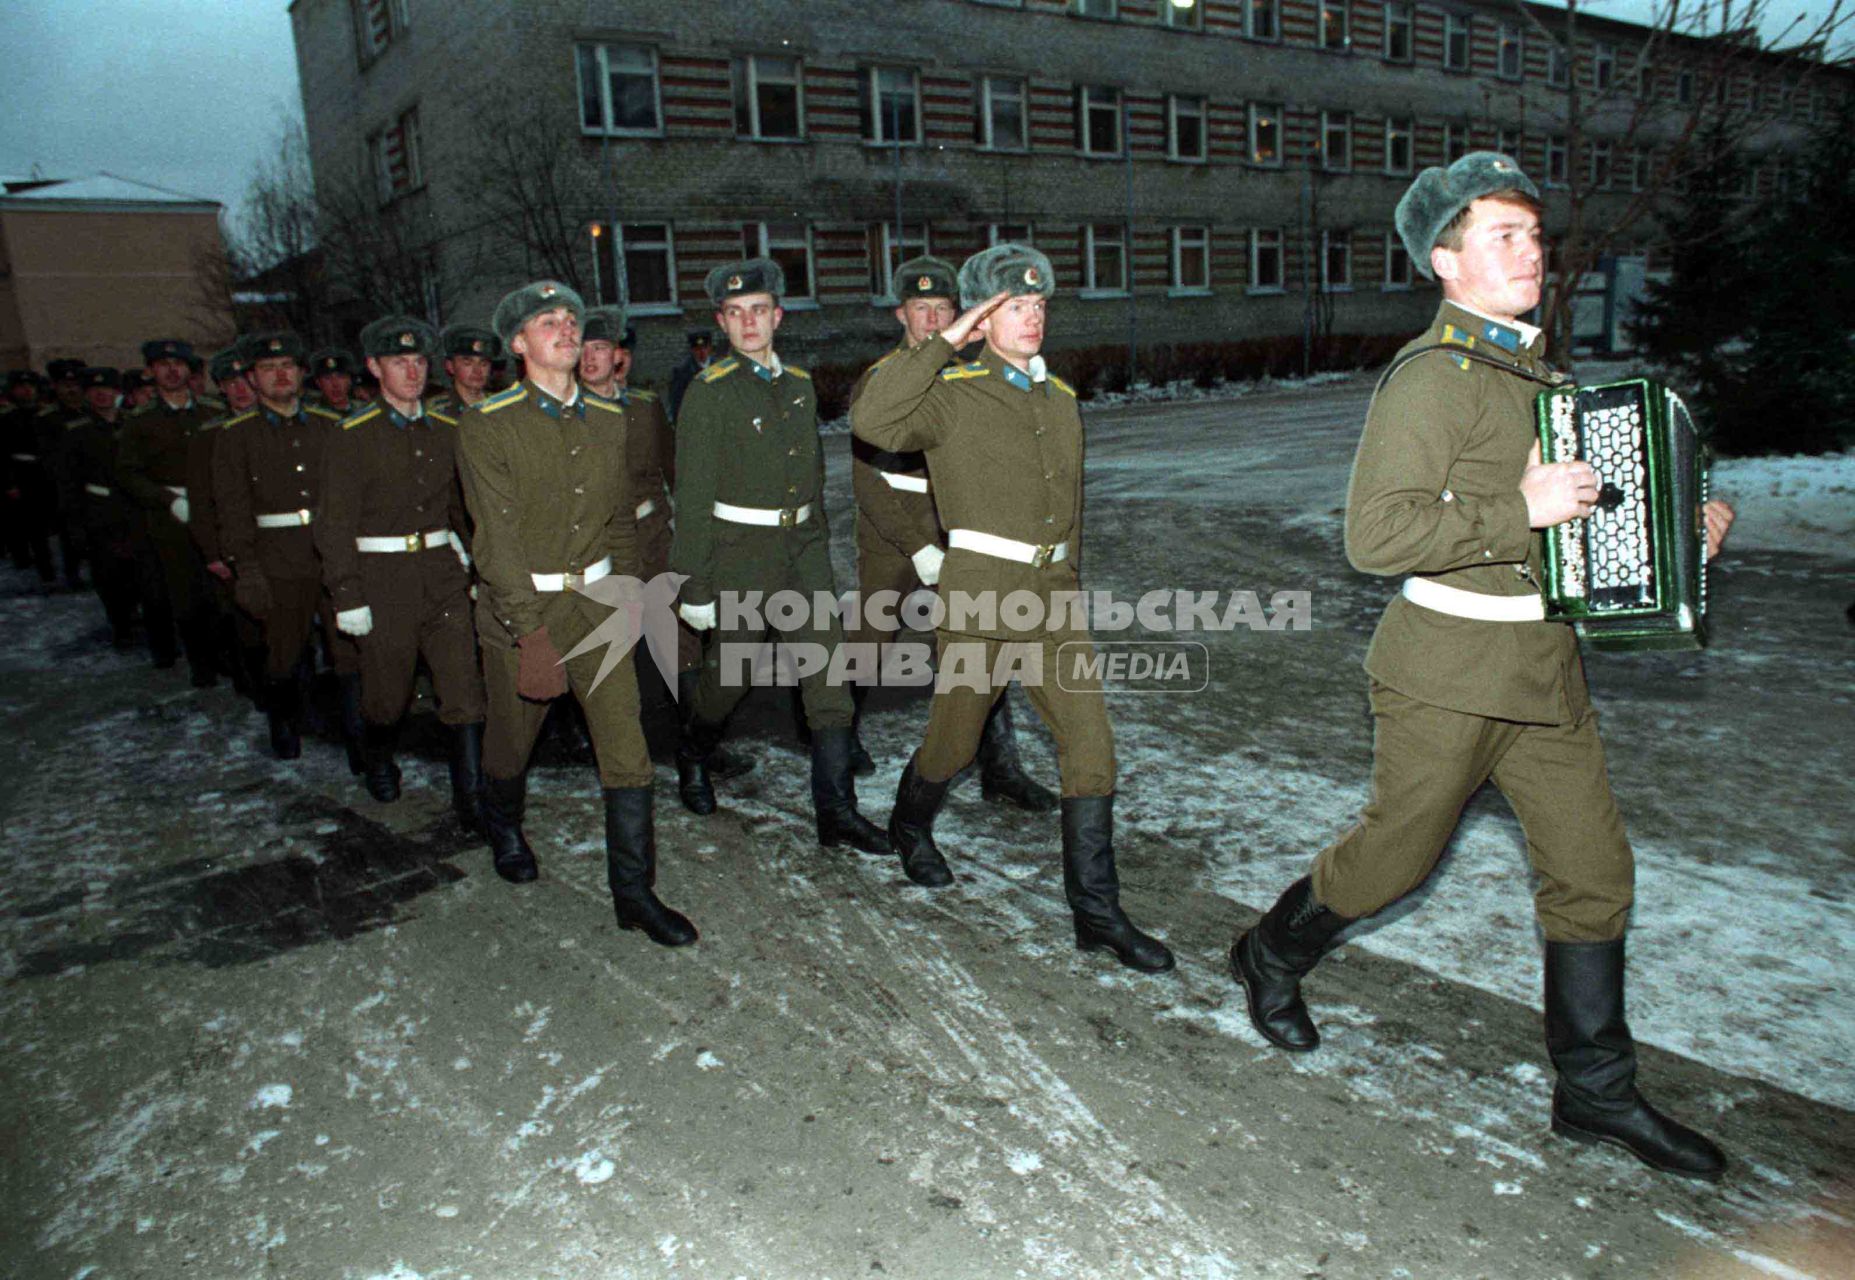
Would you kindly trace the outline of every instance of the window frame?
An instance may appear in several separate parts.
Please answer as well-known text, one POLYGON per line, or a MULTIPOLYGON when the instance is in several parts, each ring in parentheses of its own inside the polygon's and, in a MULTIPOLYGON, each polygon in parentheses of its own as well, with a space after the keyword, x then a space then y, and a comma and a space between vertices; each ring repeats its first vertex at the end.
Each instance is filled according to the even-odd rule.
POLYGON ((1353 248, 1351 229, 1339 229, 1323 228, 1321 232, 1319 267, 1319 292, 1328 294, 1353 292, 1352 273, 1353 248), (1330 275, 1330 253, 1336 249, 1341 253, 1345 268, 1345 280, 1335 282, 1330 275))
POLYGON ((399 112, 391 123, 366 135, 365 144, 374 179, 377 207, 383 209, 422 190, 425 186, 418 104, 414 103, 399 112), (395 135, 399 136, 403 157, 402 169, 406 176, 403 184, 397 181, 387 150, 388 141, 395 135))
POLYGON ((1162 15, 1161 25, 1171 30, 1202 31, 1205 0, 1191 0, 1190 4, 1184 8, 1180 8, 1167 0, 1160 0, 1162 15), (1180 21, 1181 15, 1190 15, 1190 21, 1180 21))
POLYGON ((1613 42, 1603 41, 1594 41, 1591 48, 1592 88, 1599 92, 1606 92, 1615 86, 1616 80, 1617 48, 1613 42))
POLYGON ((1283 104, 1279 102, 1269 103, 1252 101, 1247 104, 1246 151, 1246 163, 1259 167, 1279 169, 1284 165, 1285 126, 1283 104), (1259 124, 1274 131, 1274 146, 1272 159, 1257 160, 1257 135, 1259 124), (1263 109, 1263 118, 1259 120, 1259 109, 1263 109))
POLYGON ((1543 169, 1544 185, 1550 188, 1564 188, 1568 182, 1570 160, 1568 142, 1564 135, 1549 135, 1546 140, 1543 169), (1555 177, 1555 158, 1557 173, 1555 177))
POLYGON ((1387 116, 1384 123, 1384 157, 1383 172, 1392 175, 1407 175, 1413 172, 1415 164, 1416 142, 1416 123, 1413 117, 1395 117, 1387 116), (1393 164, 1394 141, 1401 131, 1404 143, 1405 159, 1401 168, 1393 164))
POLYGON ((1209 154, 1208 145, 1208 99, 1198 95, 1167 94, 1167 137, 1168 159, 1179 163, 1202 164, 1208 163, 1209 154), (1182 154, 1179 149, 1178 123, 1181 103, 1193 103, 1198 124, 1198 149, 1195 155, 1182 154))
POLYGON ((1132 278, 1129 239, 1125 223, 1092 223, 1084 223, 1083 266, 1084 270, 1082 287, 1078 291, 1078 298, 1124 298, 1130 296, 1132 289, 1132 278), (1096 274, 1097 232, 1103 230, 1111 230, 1120 250, 1119 254, 1121 282, 1119 286, 1104 286, 1098 282, 1096 274))
POLYGON ((1034 244, 1034 224, 1030 222, 1018 223, 995 222, 987 224, 988 247, 993 247, 1001 243, 1015 243, 1029 245, 1034 244), (1022 226, 1026 235, 1020 240, 1013 240, 1002 233, 1016 226, 1022 226))
POLYGON ((1071 0, 1068 11, 1071 16, 1095 21, 1118 21, 1120 17, 1118 0, 1071 0), (1090 12, 1089 10, 1097 5, 1104 6, 1108 12, 1090 12))
POLYGON ((1460 121, 1443 121, 1442 126, 1442 159, 1445 167, 1453 163, 1469 151, 1470 126, 1460 121))
POLYGON ((1207 224, 1188 224, 1169 227, 1169 297, 1200 297, 1213 295, 1211 231, 1207 224), (1187 235, 1195 233, 1197 240, 1194 247, 1201 249, 1203 257, 1203 284, 1193 284, 1185 282, 1182 269, 1182 260, 1187 235))
MULTIPOLYGON (((918 243, 907 237, 907 222, 903 224, 899 246, 894 237, 896 224, 886 220, 873 225, 879 232, 881 258, 879 263, 870 264, 880 270, 884 292, 870 294, 872 306, 893 307, 899 304, 894 288, 894 270, 904 262, 916 256, 926 256, 931 253, 932 232, 930 222, 923 220, 915 224, 921 232, 918 253, 910 252, 910 247, 918 243)), ((866 253, 870 245, 871 238, 866 231, 866 253)))
POLYGON ((1352 146, 1355 117, 1352 111, 1331 111, 1322 109, 1320 124, 1320 167, 1323 172, 1346 173, 1353 171, 1352 156, 1353 150, 1352 146), (1343 137, 1345 154, 1339 163, 1334 162, 1331 141, 1336 131, 1343 137))
POLYGON ((1352 44, 1350 25, 1350 0, 1316 0, 1316 48, 1328 53, 1350 53, 1352 44), (1338 20, 1337 42, 1334 38, 1336 33, 1329 29, 1329 22, 1335 16, 1338 20))
POLYGON ((654 45, 614 40, 610 41, 578 41, 574 46, 577 96, 582 137, 662 137, 664 133, 661 62, 659 52, 654 45), (640 51, 648 56, 652 107, 655 123, 647 128, 615 125, 609 52, 613 49, 640 51), (593 56, 602 121, 596 126, 588 125, 585 118, 587 68, 584 60, 587 53, 593 56))
POLYGON ((1613 188, 1615 176, 1615 152, 1613 143, 1609 140, 1587 142, 1587 187, 1592 190, 1607 191, 1613 188))
MULTIPOLYGON (((674 225, 668 220, 661 222, 620 223, 623 254, 662 251, 669 296, 667 300, 643 301, 628 297, 626 301, 628 316, 682 316, 682 310, 678 297, 674 225), (662 240, 633 237, 631 230, 646 227, 661 227, 662 240)), ((592 278, 594 282, 594 296, 605 302, 617 303, 616 292, 608 298, 600 265, 601 241, 609 244, 610 222, 597 221, 592 224, 592 278)))
POLYGON ((1471 15, 1445 10, 1442 43, 1442 67, 1446 72, 1466 74, 1472 70, 1472 45, 1473 23, 1471 15), (1453 60, 1452 45, 1459 35, 1462 50, 1460 62, 1453 60))
POLYGON ((1546 80, 1549 87, 1562 89, 1569 88, 1571 76, 1572 58, 1568 50, 1555 40, 1550 45, 1548 50, 1546 80))
POLYGON ((1125 136, 1125 91, 1117 86, 1078 84, 1075 89, 1076 136, 1077 154, 1086 158, 1123 158, 1127 153, 1128 140, 1125 136), (1093 102, 1093 94, 1107 93, 1112 95, 1114 146, 1113 150, 1095 150, 1091 144, 1091 113, 1107 109, 1106 105, 1093 102))
POLYGON ((1243 29, 1245 38, 1254 41, 1272 43, 1282 43, 1282 25, 1281 0, 1244 0, 1244 18, 1243 29), (1267 13, 1269 31, 1258 35, 1256 18, 1259 11, 1267 13))
POLYGON ((1380 287, 1381 292, 1405 292, 1414 289, 1414 266, 1400 236, 1394 231, 1384 233, 1383 266, 1380 287), (1403 264, 1402 279, 1398 279, 1393 267, 1400 259, 1403 264))
POLYGON ((869 114, 860 137, 866 146, 894 148, 898 145, 905 148, 923 146, 925 137, 921 71, 919 67, 887 63, 871 63, 859 68, 859 114, 863 109, 866 94, 869 114), (905 72, 910 78, 913 102, 913 138, 889 138, 885 132, 889 126, 889 115, 883 108, 881 76, 885 73, 905 72), (876 137, 871 135, 870 128, 875 130, 876 137))
POLYGON ((774 259, 776 248, 792 249, 796 243, 788 239, 776 240, 769 231, 770 225, 796 225, 802 229, 803 241, 795 246, 802 248, 804 253, 808 289, 804 292, 792 291, 792 273, 782 264, 788 288, 780 302, 785 311, 817 309, 817 269, 814 225, 809 221, 770 224, 764 220, 743 222, 743 248, 747 249, 745 232, 751 227, 756 231, 755 249, 746 256, 774 259))
POLYGON ((1525 69, 1525 30, 1517 24, 1502 23, 1497 26, 1496 45, 1496 77, 1504 81, 1517 82, 1524 79, 1525 69), (1511 71, 1507 66, 1509 51, 1511 51, 1513 65, 1511 71))
MULTIPOLYGON (((807 138, 807 126, 803 59, 796 55, 765 53, 744 53, 733 57, 731 73, 745 73, 747 81, 744 86, 733 86, 743 95, 752 131, 742 133, 739 113, 744 101, 738 100, 733 103, 735 137, 741 140, 787 144, 804 142, 807 138), (759 66, 761 60, 772 60, 791 64, 793 69, 790 83, 794 93, 796 132, 792 135, 773 135, 765 132, 760 97, 761 76, 759 66)), ((787 81, 775 79, 767 83, 783 86, 787 81)))
POLYGON ((1409 3, 1388 2, 1383 5, 1382 24, 1381 58, 1387 62, 1400 65, 1414 64, 1415 6, 1409 3), (1393 35, 1398 30, 1402 30, 1404 51, 1400 54, 1393 49, 1393 35))
POLYGON ((985 151, 1013 153, 1027 153, 1030 149, 1030 132, 1028 80, 1006 76, 981 73, 976 97, 983 140, 978 143, 978 149, 985 151), (992 110, 994 97, 993 86, 995 82, 1015 86, 1019 108, 1020 138, 1016 145, 1000 145, 997 140, 992 110))
POLYGON ((1246 294, 1252 296, 1284 295, 1286 291, 1286 235, 1281 227, 1251 227, 1248 234, 1248 247, 1249 267, 1246 294), (1259 266, 1263 252, 1273 249, 1275 282, 1271 284, 1258 284, 1259 266), (1272 242, 1265 242, 1265 237, 1273 237, 1272 242))

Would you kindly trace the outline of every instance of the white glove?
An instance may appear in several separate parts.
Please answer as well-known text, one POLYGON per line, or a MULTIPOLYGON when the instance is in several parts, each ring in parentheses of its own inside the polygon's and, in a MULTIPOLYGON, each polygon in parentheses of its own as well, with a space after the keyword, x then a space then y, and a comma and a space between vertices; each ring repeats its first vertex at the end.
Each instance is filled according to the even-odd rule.
POLYGON ((184 496, 174 498, 169 507, 170 512, 175 520, 183 525, 189 523, 190 508, 188 499, 184 496))
POLYGON ((680 617, 695 631, 704 631, 715 628, 718 622, 718 605, 713 602, 705 605, 678 604, 677 610, 680 617))
POLYGON ((357 608, 339 611, 336 616, 337 629, 344 634, 356 637, 368 636, 374 626, 370 607, 364 605, 357 608))
POLYGON ((451 544, 464 570, 469 573, 472 564, 471 557, 459 538, 454 533, 451 544))
POLYGON ((937 585, 946 553, 935 544, 927 544, 910 555, 920 580, 924 585, 931 586, 937 585))

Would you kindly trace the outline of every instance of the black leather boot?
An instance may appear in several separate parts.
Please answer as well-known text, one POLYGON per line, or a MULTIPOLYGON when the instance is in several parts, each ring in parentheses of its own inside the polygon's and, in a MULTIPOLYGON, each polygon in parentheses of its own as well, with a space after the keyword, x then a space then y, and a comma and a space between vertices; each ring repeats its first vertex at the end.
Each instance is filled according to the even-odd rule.
POLYGON ((684 807, 694 814, 705 816, 715 812, 716 802, 709 766, 723 732, 723 725, 702 723, 692 717, 685 720, 676 753, 679 778, 679 796, 684 807))
POLYGON ((449 766, 453 811, 461 827, 467 832, 475 834, 483 831, 482 802, 482 750, 485 725, 480 721, 451 726, 451 746, 449 766))
POLYGON ((1335 936, 1352 921, 1322 906, 1314 895, 1309 877, 1295 881, 1253 928, 1240 936, 1229 952, 1233 974, 1244 987, 1249 1017, 1256 1030, 1276 1047, 1295 1052, 1312 1051, 1321 1040, 1300 994, 1299 983, 1330 947, 1335 936))
POLYGON ((932 825, 948 791, 950 780, 935 782, 922 778, 917 771, 915 758, 911 758, 901 778, 888 826, 889 842, 900 856, 905 874, 913 883, 932 888, 943 887, 952 883, 955 878, 937 847, 932 834, 932 825))
POLYGON ((1658 1112, 1635 1090, 1635 1052, 1624 1012, 1625 943, 1620 939, 1610 943, 1545 943, 1545 1027, 1548 1050, 1559 1076, 1552 1100, 1551 1127, 1555 1133, 1583 1143, 1604 1143, 1619 1147, 1656 1170, 1710 1182, 1719 1181, 1727 1164, 1723 1151, 1706 1137, 1658 1112))
POLYGON ((1082 951, 1107 949, 1125 966, 1143 973, 1169 972, 1175 965, 1174 956, 1162 942, 1135 927, 1118 904, 1118 879, 1112 845, 1113 794, 1100 796, 1062 798, 1061 803, 1065 892, 1074 917, 1076 945, 1082 951))
POLYGON ((985 799, 1010 804, 1029 812, 1048 812, 1058 808, 1059 796, 1029 777, 1022 768, 1013 722, 1009 690, 1005 690, 996 700, 986 722, 977 755, 981 776, 982 795, 985 799))
POLYGON ((892 851, 886 831, 866 819, 857 811, 850 753, 851 730, 846 727, 816 728, 811 731, 811 785, 819 843, 828 849, 846 843, 865 853, 885 854, 892 851))
POLYGON ((643 931, 653 941, 665 947, 685 946, 698 940, 697 930, 686 917, 662 903, 654 893, 656 861, 652 813, 652 788, 610 788, 603 790, 609 885, 612 893, 617 921, 621 929, 643 931))
POLYGON ((300 688, 293 674, 279 679, 267 678, 264 683, 264 707, 267 714, 271 749, 276 758, 283 760, 297 760, 301 754, 300 721, 301 711, 301 695, 300 688))
POLYGON ((198 689, 210 688, 217 684, 217 673, 214 663, 210 623, 196 616, 188 621, 181 631, 182 646, 188 661, 191 687, 198 689))
POLYGON ((526 774, 510 779, 498 779, 484 775, 482 792, 482 812, 496 873, 510 883, 532 883, 538 876, 538 865, 521 829, 525 812, 526 774))
POLYGON ((371 798, 382 803, 394 803, 401 795, 401 772, 393 758, 398 736, 398 725, 363 724, 363 738, 364 785, 371 798))
POLYGON ((360 674, 338 676, 341 733, 351 773, 361 775, 367 771, 366 746, 366 726, 362 713, 362 687, 360 674))
POLYGON ((862 705, 867 692, 862 686, 853 685, 851 689, 854 710, 850 733, 851 768, 854 776, 863 777, 872 775, 875 771, 875 763, 861 742, 859 728, 862 705))
MULTIPOLYGON (((721 742, 718 737, 706 760, 707 775, 714 780, 726 781, 750 773, 758 762, 752 757, 721 742)), ((678 674, 678 702, 683 718, 686 725, 692 716, 696 689, 700 672, 690 671, 678 674)))

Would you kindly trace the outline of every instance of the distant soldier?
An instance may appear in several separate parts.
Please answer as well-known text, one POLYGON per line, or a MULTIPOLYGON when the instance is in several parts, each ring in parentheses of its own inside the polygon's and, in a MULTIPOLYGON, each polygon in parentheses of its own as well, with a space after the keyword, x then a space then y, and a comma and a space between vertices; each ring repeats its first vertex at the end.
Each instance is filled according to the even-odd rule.
POLYGON ((366 787, 376 801, 391 802, 400 795, 400 772, 393 758, 399 726, 411 701, 420 658, 430 668, 440 719, 451 731, 451 777, 455 812, 468 829, 477 829, 485 707, 469 594, 469 558, 463 543, 463 506, 455 462, 456 420, 421 403, 438 336, 431 326, 406 316, 388 316, 367 326, 360 335, 363 358, 383 389, 380 402, 353 413, 328 443, 324 466, 329 477, 312 531, 340 630, 359 641, 366 787))
POLYGON ((208 374, 205 360, 196 354, 189 359, 189 389, 197 398, 206 395, 208 374))
POLYGON ((129 369, 122 372, 123 411, 131 412, 146 405, 155 397, 156 387, 153 378, 145 369, 129 369))
POLYGON ((713 334, 707 330, 696 330, 686 333, 688 351, 672 370, 668 396, 669 415, 673 420, 678 416, 683 398, 694 379, 713 362, 713 334))
POLYGON ((93 586, 104 607, 115 649, 132 648, 134 620, 140 591, 135 545, 140 513, 117 479, 117 456, 122 423, 120 373, 111 367, 85 367, 77 378, 86 409, 62 424, 60 475, 63 483, 61 507, 73 523, 91 567, 93 586))
POLYGON ((189 510, 188 533, 209 577, 212 634, 216 665, 232 677, 235 689, 262 703, 263 638, 259 624, 236 607, 233 595, 233 574, 220 540, 218 508, 214 493, 213 454, 224 425, 254 408, 257 394, 249 379, 249 364, 236 345, 214 354, 206 366, 224 410, 206 422, 189 440, 186 465, 189 510))
MULTIPOLYGON (((304 404, 301 393, 304 351, 298 336, 284 332, 255 336, 241 344, 257 395, 257 406, 227 422, 213 448, 214 491, 223 556, 234 572, 236 605, 260 626, 265 645, 264 696, 273 752, 280 760, 300 757, 301 713, 312 631, 320 617, 326 622, 325 598, 311 525, 322 494, 324 451, 340 420, 330 409, 304 404)), ((339 676, 359 677, 358 657, 351 644, 331 636, 329 648, 339 676)))
POLYGON ((143 569, 145 613, 158 666, 174 644, 168 628, 177 623, 194 687, 210 687, 216 680, 212 656, 211 607, 204 566, 192 544, 188 457, 203 425, 226 412, 222 403, 193 396, 188 380, 189 344, 174 338, 146 342, 141 349, 156 395, 148 404, 127 413, 120 440, 117 470, 124 490, 141 509, 145 532, 143 569))
POLYGON ((0 447, 4 448, 5 495, 8 509, 9 549, 17 568, 35 568, 43 585, 50 586, 56 578, 50 545, 56 508, 56 481, 37 426, 39 383, 33 372, 22 370, 7 375, 5 404, 0 404, 0 447))
MULTIPOLYGON (((676 431, 676 528, 671 560, 674 571, 687 575, 678 612, 696 630, 712 630, 678 750, 679 790, 684 806, 701 815, 716 808, 709 766, 731 713, 748 690, 723 663, 724 654, 760 645, 776 632, 768 619, 743 624, 718 611, 723 596, 798 591, 808 603, 820 592, 835 596, 823 499, 824 472, 815 394, 809 372, 782 362, 773 345, 782 318, 783 270, 771 259, 759 258, 714 269, 705 284, 734 351, 730 358, 708 367, 689 389, 676 431)), ((888 838, 857 811, 851 757, 852 698, 827 668, 801 676, 803 712, 811 733, 811 789, 818 841, 827 848, 846 843, 866 853, 889 852, 888 838)), ((842 642, 841 623, 834 613, 791 637, 823 645, 834 662, 842 642)))
POLYGON ((355 358, 345 349, 331 346, 320 349, 309 357, 309 380, 313 391, 309 399, 344 417, 354 410, 352 391, 356 370, 355 358))
POLYGON ((1048 257, 1032 247, 1002 244, 968 258, 958 276, 964 313, 916 350, 896 353, 871 377, 851 413, 854 433, 885 451, 924 450, 950 548, 941 573, 942 595, 994 603, 996 617, 967 622, 952 612, 939 634, 941 669, 924 741, 902 775, 889 831, 911 880, 930 887, 950 883, 952 875, 934 842, 931 828, 952 777, 974 757, 999 688, 992 675, 1017 658, 1042 678, 1025 682, 1025 691, 1055 737, 1062 788, 1061 815, 1065 887, 1079 949, 1107 949, 1125 966, 1148 973, 1171 970, 1175 959, 1165 944, 1135 927, 1121 907, 1112 833, 1116 768, 1112 736, 1098 677, 1089 674, 1090 636, 1058 603, 1079 598, 1084 430, 1074 391, 1047 373, 1040 353, 1054 277, 1048 257), (1030 630, 1011 626, 1004 601, 1015 593, 1042 603, 1042 622, 1030 630), (955 353, 977 334, 986 342, 980 358, 948 368, 955 353), (981 686, 949 677, 949 663, 982 675, 981 686))
POLYGON ((431 408, 455 417, 490 394, 490 384, 495 363, 503 357, 502 342, 493 331, 480 326, 457 324, 445 327, 441 335, 445 371, 450 383, 450 389, 431 397, 431 408))
POLYGON ((515 883, 536 879, 536 862, 523 833, 527 762, 551 701, 571 691, 584 711, 597 758, 604 802, 608 881, 619 926, 643 931, 658 945, 681 946, 697 940, 695 926, 657 898, 651 764, 639 720, 634 650, 627 651, 600 680, 600 667, 611 658, 606 643, 565 658, 610 621, 614 611, 580 591, 614 575, 636 575, 637 551, 634 508, 625 456, 629 413, 621 404, 586 393, 576 382, 583 305, 573 289, 543 280, 512 291, 495 308, 493 327, 510 350, 523 358, 527 376, 521 384, 472 406, 459 421, 460 469, 475 529, 473 548, 481 584, 477 615, 489 709, 483 763, 483 810, 498 874, 515 883))
POLYGON ((63 424, 85 413, 86 397, 81 378, 86 366, 83 360, 59 359, 48 362, 47 370, 51 395, 40 395, 41 407, 34 422, 39 435, 40 457, 54 470, 56 502, 52 515, 59 546, 64 581, 67 588, 76 590, 82 587, 83 534, 84 516, 82 509, 68 503, 69 486, 58 473, 63 455, 63 424))
MULTIPOLYGON (((895 633, 877 628, 868 602, 886 591, 904 599, 920 586, 936 586, 946 551, 924 456, 920 451, 889 452, 853 436, 853 490, 856 497, 859 591, 864 612, 852 640, 881 645, 892 641, 895 633)), ((942 259, 924 256, 899 265, 894 276, 899 305, 893 314, 903 330, 902 344, 891 355, 919 349, 955 319, 958 290, 955 269, 942 259)), ((1058 797, 1026 775, 1020 761, 1008 689, 997 698, 987 719, 977 752, 982 794, 1032 812, 1048 812, 1058 808, 1058 797)), ((892 357, 886 356, 857 379, 850 398, 853 409, 873 373, 892 357)), ((861 704, 864 685, 854 689, 861 704)))

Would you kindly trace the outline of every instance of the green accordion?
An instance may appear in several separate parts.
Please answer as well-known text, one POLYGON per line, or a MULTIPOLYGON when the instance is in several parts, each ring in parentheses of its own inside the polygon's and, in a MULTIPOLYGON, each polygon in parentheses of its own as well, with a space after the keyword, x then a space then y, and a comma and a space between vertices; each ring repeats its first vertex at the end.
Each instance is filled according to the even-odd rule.
POLYGON ((1567 521, 1544 531, 1545 601, 1548 618, 1571 622, 1594 648, 1609 650, 1698 649, 1706 644, 1706 558, 1699 513, 1709 486, 1704 449, 1687 409, 1671 390, 1646 378, 1593 386, 1567 386, 1541 392, 1535 406, 1542 461, 1585 460, 1597 471, 1601 496, 1590 518, 1567 521))

